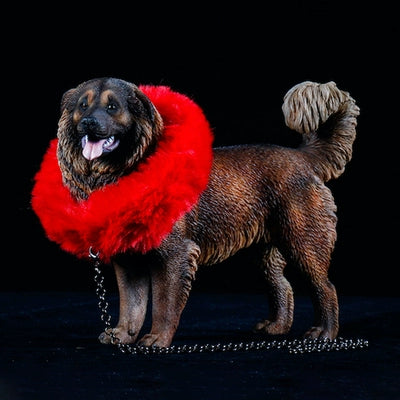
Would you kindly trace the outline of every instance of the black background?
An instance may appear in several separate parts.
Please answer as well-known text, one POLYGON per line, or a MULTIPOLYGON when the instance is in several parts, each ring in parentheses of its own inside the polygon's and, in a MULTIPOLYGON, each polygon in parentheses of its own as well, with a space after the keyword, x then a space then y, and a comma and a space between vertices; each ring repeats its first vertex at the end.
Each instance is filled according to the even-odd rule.
MULTIPOLYGON (((2 115, 6 130, 2 132, 3 174, 3 260, 0 290, 92 290, 91 270, 88 263, 76 259, 47 240, 37 218, 30 208, 30 193, 34 177, 49 142, 56 134, 61 95, 67 90, 88 79, 111 75, 139 84, 164 84, 191 97, 202 107, 214 130, 216 145, 263 142, 291 145, 299 138, 285 127, 281 107, 284 94, 294 85, 305 80, 321 82, 335 81, 340 89, 349 91, 361 109, 352 159, 340 179, 327 183, 333 192, 338 209, 338 238, 329 273, 340 294, 397 295, 398 241, 399 212, 398 207, 398 133, 396 93, 398 68, 395 61, 398 46, 394 39, 397 28, 390 20, 394 10, 349 2, 313 2, 294 1, 256 6, 250 3, 217 7, 199 3, 174 8, 170 5, 103 5, 86 3, 86 10, 79 4, 69 3, 58 9, 16 9, 8 15, 14 22, 4 49, 3 100, 5 104, 2 115)), ((257 268, 252 267, 252 251, 246 250, 221 265, 201 269, 193 290, 228 291, 264 290, 257 268)), ((302 288, 301 280, 289 267, 288 273, 300 292, 302 288)))

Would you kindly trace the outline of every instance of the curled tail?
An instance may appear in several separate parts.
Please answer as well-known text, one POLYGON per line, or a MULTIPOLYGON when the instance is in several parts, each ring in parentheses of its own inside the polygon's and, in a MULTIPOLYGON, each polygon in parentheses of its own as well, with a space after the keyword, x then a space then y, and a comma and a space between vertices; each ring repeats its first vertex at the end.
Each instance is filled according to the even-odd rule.
POLYGON ((322 84, 306 81, 291 88, 285 96, 282 108, 286 125, 303 135, 303 143, 299 148, 310 162, 317 175, 324 181, 339 177, 343 172, 347 163, 351 160, 353 143, 356 136, 357 117, 359 113, 359 109, 355 102, 348 93, 337 88, 334 82, 322 84))

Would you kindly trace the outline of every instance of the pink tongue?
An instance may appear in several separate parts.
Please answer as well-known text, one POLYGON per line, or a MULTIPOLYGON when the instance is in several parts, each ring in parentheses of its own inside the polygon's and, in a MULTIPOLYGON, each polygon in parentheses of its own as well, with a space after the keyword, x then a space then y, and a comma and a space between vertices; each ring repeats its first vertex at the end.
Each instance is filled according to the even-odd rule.
POLYGON ((83 155, 86 159, 91 160, 97 158, 102 155, 103 149, 103 145, 106 140, 107 139, 103 139, 96 142, 92 142, 88 140, 85 144, 83 150, 83 155))

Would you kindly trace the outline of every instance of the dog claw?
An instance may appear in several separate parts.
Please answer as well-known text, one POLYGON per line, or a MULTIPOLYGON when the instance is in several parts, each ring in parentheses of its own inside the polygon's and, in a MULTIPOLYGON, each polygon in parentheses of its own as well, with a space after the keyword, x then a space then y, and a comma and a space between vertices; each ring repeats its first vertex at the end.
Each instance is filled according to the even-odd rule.
POLYGON ((146 334, 139 340, 138 344, 148 347, 158 347, 162 348, 170 346, 172 339, 164 339, 161 335, 155 334, 146 334))
POLYGON ((253 329, 254 333, 264 333, 272 335, 279 335, 286 334, 290 330, 290 326, 286 326, 282 323, 275 321, 264 320, 257 323, 253 329))
POLYGON ((334 335, 334 333, 329 330, 322 327, 311 327, 304 335, 303 337, 307 339, 327 339, 331 340, 335 339, 336 335, 334 335))
MULTIPOLYGON (((113 328, 112 331, 115 341, 114 343, 118 342, 124 344, 128 344, 132 343, 136 340, 136 336, 131 329, 127 333, 126 331, 119 328, 113 328)), ((113 343, 113 339, 110 334, 105 331, 100 334, 98 338, 101 344, 109 344, 113 343)))
POLYGON ((107 334, 104 332, 102 332, 98 337, 98 338, 100 342, 100 343, 105 344, 110 344, 111 342, 111 337, 107 334))

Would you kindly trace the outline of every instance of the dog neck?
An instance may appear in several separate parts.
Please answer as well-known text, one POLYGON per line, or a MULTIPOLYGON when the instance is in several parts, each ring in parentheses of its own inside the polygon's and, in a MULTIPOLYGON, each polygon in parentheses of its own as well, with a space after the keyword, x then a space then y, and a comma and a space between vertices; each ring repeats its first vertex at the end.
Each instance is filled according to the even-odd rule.
POLYGON ((127 163, 125 167, 119 166, 110 166, 104 163, 99 163, 98 160, 90 161, 83 158, 80 154, 70 161, 64 153, 62 147, 58 141, 57 152, 57 156, 63 183, 68 189, 72 197, 78 201, 84 201, 88 199, 91 194, 108 186, 109 185, 117 183, 120 178, 129 174, 138 169, 140 162, 145 162, 146 158, 150 156, 154 151, 155 145, 148 148, 145 154, 144 159, 140 161, 127 163))

